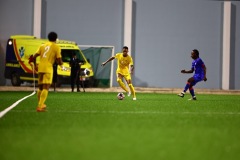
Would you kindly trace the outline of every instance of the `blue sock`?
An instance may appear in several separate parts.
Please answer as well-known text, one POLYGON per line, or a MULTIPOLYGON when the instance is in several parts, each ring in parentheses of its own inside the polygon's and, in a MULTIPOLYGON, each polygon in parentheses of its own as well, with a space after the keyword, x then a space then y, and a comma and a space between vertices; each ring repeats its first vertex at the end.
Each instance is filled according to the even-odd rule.
POLYGON ((184 93, 185 92, 189 89, 190 85, 190 83, 188 81, 184 89, 184 93))
POLYGON ((193 98, 195 96, 194 91, 195 90, 191 87, 192 88, 189 88, 190 93, 192 96, 193 98))

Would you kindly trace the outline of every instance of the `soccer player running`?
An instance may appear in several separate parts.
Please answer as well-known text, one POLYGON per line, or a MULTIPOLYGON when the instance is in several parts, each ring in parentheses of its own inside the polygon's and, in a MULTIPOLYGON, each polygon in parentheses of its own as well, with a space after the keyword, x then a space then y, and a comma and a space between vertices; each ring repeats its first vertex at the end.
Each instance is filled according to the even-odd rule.
POLYGON ((189 78, 186 85, 184 89, 178 96, 183 98, 187 90, 189 89, 190 93, 192 96, 192 98, 188 100, 197 100, 194 91, 193 86, 197 84, 198 82, 203 81, 201 80, 207 81, 206 74, 206 67, 204 63, 200 57, 199 59, 199 51, 197 49, 193 49, 191 53, 191 58, 193 59, 192 66, 191 70, 187 71, 185 70, 181 70, 181 73, 193 73, 195 70, 193 77, 189 78))
POLYGON ((46 100, 48 95, 48 91, 51 85, 53 77, 53 65, 55 61, 56 61, 58 65, 62 65, 63 63, 61 57, 61 51, 60 47, 56 44, 57 36, 58 35, 54 32, 50 32, 48 35, 48 38, 49 42, 47 42, 39 47, 39 48, 33 57, 33 60, 36 71, 38 71, 38 86, 39 88, 37 92, 38 101, 37 112, 42 112, 46 111, 46 105, 44 104, 46 100), (40 61, 37 67, 36 63, 36 59, 39 55, 40 57, 40 61))
POLYGON ((135 90, 132 84, 131 77, 132 72, 133 74, 134 67, 132 58, 129 54, 128 56, 128 47, 126 46, 124 46, 122 50, 122 53, 117 53, 115 56, 111 57, 106 61, 102 63, 102 67, 103 66, 109 62, 115 59, 119 60, 118 61, 118 66, 116 72, 117 77, 117 81, 121 88, 127 92, 129 97, 132 93, 133 97, 133 100, 136 100, 136 97, 135 90), (131 92, 129 92, 129 91, 126 87, 122 80, 124 78, 127 83, 129 87, 131 92), (130 70, 129 68, 130 66, 130 70))

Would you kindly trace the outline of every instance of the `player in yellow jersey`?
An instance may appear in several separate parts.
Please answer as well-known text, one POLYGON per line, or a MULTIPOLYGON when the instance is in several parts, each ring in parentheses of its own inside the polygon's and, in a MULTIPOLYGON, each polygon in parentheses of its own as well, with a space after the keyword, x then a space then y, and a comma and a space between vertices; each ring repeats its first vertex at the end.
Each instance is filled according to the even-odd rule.
POLYGON ((115 59, 119 60, 118 61, 118 66, 116 72, 117 77, 117 81, 121 88, 127 92, 129 97, 131 93, 133 96, 133 100, 136 100, 136 97, 135 90, 132 84, 131 77, 132 72, 133 74, 134 67, 132 58, 129 54, 128 56, 128 47, 126 46, 124 46, 122 52, 123 53, 117 53, 115 56, 111 57, 106 61, 102 63, 102 66, 105 66, 105 64, 115 59), (130 93, 129 91, 125 85, 122 80, 124 78, 128 85, 130 89, 130 93))
POLYGON ((33 57, 33 60, 35 68, 38 73, 38 84, 39 88, 37 92, 38 101, 37 112, 44 112, 46 109, 46 105, 44 104, 46 100, 48 95, 48 91, 52 83, 53 73, 53 65, 55 61, 59 64, 57 65, 62 65, 63 63, 61 57, 61 51, 60 47, 56 44, 57 36, 58 35, 54 32, 50 32, 48 35, 48 38, 49 42, 47 42, 39 47, 39 48, 33 57), (40 61, 37 67, 36 63, 36 59, 39 55, 40 57, 40 61))

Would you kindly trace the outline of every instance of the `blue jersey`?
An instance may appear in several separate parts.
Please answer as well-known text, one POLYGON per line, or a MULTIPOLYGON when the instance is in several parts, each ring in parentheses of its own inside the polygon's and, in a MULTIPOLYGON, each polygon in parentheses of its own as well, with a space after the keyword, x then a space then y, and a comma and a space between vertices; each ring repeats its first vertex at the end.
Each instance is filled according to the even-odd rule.
POLYGON ((205 78, 204 77, 204 69, 205 65, 201 58, 196 58, 198 59, 193 60, 192 65, 192 69, 195 71, 194 76, 195 77, 199 77, 201 79, 205 78))

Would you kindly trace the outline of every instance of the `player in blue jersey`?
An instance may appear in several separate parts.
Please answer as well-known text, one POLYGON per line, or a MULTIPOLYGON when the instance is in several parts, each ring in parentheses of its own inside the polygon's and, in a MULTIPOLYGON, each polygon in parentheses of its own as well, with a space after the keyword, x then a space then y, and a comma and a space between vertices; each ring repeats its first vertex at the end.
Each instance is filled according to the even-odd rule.
POLYGON ((197 84, 198 82, 203 81, 201 80, 207 81, 206 74, 206 67, 204 63, 200 57, 199 59, 199 51, 197 49, 193 49, 191 53, 192 60, 193 58, 192 66, 191 70, 187 71, 185 70, 181 70, 181 73, 191 73, 195 72, 193 76, 194 77, 189 78, 186 85, 184 89, 178 96, 183 98, 187 90, 189 89, 190 93, 192 96, 192 98, 188 100, 196 100, 196 95, 195 97, 193 86, 197 84))

